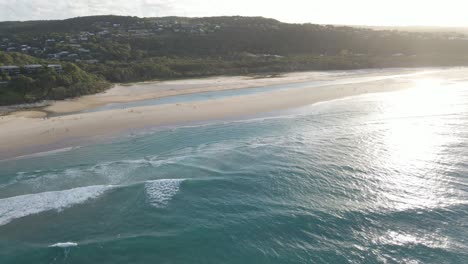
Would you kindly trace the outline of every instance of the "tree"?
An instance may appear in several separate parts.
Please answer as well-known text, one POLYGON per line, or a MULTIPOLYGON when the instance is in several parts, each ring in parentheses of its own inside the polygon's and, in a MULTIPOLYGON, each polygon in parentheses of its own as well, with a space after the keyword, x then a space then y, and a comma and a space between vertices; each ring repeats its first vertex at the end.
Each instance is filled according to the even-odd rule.
POLYGON ((0 80, 5 81, 9 81, 11 79, 9 75, 3 72, 0 74, 0 80))
POLYGON ((11 83, 11 86, 14 88, 24 96, 29 92, 33 90, 34 85, 34 81, 32 78, 22 75, 21 75, 18 77, 13 79, 11 83))

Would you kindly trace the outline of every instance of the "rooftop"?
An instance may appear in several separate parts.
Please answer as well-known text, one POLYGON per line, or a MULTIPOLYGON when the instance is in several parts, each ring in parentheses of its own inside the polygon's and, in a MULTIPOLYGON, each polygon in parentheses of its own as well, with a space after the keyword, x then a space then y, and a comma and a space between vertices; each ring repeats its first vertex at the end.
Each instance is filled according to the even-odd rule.
POLYGON ((0 69, 19 69, 19 67, 17 66, 0 66, 0 69))
POLYGON ((43 67, 43 66, 38 64, 35 64, 31 65, 26 65, 23 67, 28 68, 36 68, 43 67))

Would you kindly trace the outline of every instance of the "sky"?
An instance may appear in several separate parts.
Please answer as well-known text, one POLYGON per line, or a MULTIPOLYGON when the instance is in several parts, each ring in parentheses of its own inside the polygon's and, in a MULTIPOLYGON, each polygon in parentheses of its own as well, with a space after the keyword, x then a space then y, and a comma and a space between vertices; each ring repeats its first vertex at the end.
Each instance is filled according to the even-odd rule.
POLYGON ((339 24, 358 25, 393 26, 461 26, 468 27, 468 0, 324 0, 201 0, 0 0, 0 21, 63 19, 79 16, 115 14, 113 15, 127 15, 143 17, 168 16, 188 16, 192 17, 229 15, 260 16, 274 18, 284 22, 297 23, 339 24))

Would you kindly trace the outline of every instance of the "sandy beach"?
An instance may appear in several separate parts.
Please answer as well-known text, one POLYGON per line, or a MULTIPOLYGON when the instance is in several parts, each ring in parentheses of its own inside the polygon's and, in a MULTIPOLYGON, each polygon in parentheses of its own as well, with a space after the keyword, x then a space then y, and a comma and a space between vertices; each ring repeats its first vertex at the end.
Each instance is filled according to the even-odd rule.
MULTIPOLYGON (((417 74, 423 70, 392 70, 386 71, 374 71, 358 73, 352 77, 398 76, 390 78, 381 78, 361 82, 336 85, 325 85, 321 87, 288 89, 202 101, 138 107, 87 113, 72 114, 47 118, 42 111, 29 111, 17 112, 7 116, 0 117, 0 160, 33 153, 89 143, 95 138, 123 134, 140 129, 181 124, 189 122, 199 122, 229 118, 240 118, 246 116, 308 105, 313 103, 369 93, 385 92, 414 87, 414 80, 406 75, 417 74)), ((44 110, 55 113, 68 113, 116 102, 127 102, 165 96, 225 89, 244 89, 251 87, 315 80, 329 80, 346 77, 346 73, 329 73, 313 72, 288 74, 279 78, 220 77, 195 80, 172 81, 152 83, 143 83, 124 86, 120 85, 102 94, 87 96, 73 100, 57 102, 44 110)), ((447 75, 463 78, 468 73, 468 69, 457 69, 426 72, 417 78, 436 78, 447 75)))
POLYGON ((165 97, 216 91, 244 89, 266 86, 309 82, 313 81, 324 82, 348 78, 353 79, 379 77, 383 79, 391 78, 395 75, 404 75, 423 74, 423 72, 432 70, 398 69, 371 69, 373 70, 351 71, 307 72, 290 73, 279 75, 243 76, 226 76, 195 79, 180 80, 153 82, 143 82, 132 84, 119 84, 103 93, 81 97, 76 99, 60 101, 55 102, 44 110, 51 113, 72 113, 92 108, 114 103, 121 103, 161 98, 165 97))

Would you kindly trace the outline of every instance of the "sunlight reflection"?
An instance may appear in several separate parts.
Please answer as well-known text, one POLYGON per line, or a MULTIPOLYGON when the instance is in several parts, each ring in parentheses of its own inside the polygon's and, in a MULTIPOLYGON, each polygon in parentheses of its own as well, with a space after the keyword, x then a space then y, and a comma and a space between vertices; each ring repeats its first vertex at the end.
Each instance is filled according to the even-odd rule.
POLYGON ((384 102, 383 113, 386 120, 382 141, 382 146, 384 155, 380 155, 377 162, 378 166, 382 166, 388 172, 381 180, 381 198, 388 207, 388 200, 393 208, 400 210, 416 208, 430 208, 453 203, 449 198, 450 191, 442 175, 438 174, 440 154, 443 150, 452 140, 451 129, 445 116, 452 112, 451 104, 458 99, 452 93, 446 90, 451 89, 440 80, 436 79, 423 79, 415 82, 415 87, 391 97, 384 102))
POLYGON ((389 230, 381 236, 377 237, 375 241, 372 241, 376 244, 384 244, 400 246, 418 245, 421 244, 427 247, 434 248, 449 248, 450 242, 447 237, 437 233, 427 234, 419 234, 418 236, 408 233, 392 231, 389 230))

